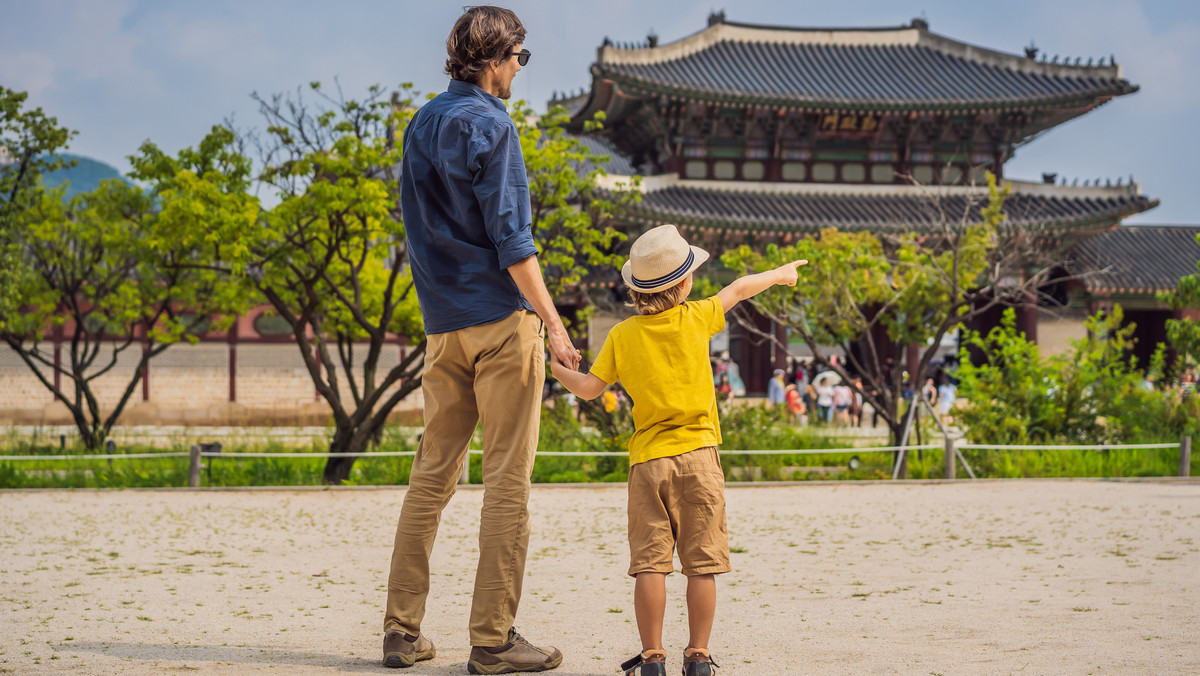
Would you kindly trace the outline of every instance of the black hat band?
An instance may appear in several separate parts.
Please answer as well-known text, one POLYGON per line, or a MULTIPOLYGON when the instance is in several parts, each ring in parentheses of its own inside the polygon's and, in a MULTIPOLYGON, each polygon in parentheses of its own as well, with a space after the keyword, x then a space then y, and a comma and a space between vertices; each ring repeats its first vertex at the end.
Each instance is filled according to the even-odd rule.
POLYGON ((655 288, 669 284, 682 279, 692 265, 695 257, 694 252, 689 246, 687 259, 680 267, 668 274, 658 278, 647 280, 643 280, 631 275, 632 280, 634 287, 651 288, 655 288))

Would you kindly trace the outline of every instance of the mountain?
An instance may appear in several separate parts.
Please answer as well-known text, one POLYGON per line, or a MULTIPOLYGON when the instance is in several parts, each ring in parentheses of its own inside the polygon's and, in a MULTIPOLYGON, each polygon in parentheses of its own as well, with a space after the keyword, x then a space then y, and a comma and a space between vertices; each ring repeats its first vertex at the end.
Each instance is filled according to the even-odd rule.
POLYGON ((43 175, 43 183, 48 188, 55 188, 65 182, 70 181, 65 198, 69 199, 78 193, 89 192, 98 188, 101 181, 107 179, 117 179, 132 183, 131 181, 110 165, 100 161, 80 156, 68 154, 62 154, 61 158, 76 161, 76 166, 49 173, 43 175))

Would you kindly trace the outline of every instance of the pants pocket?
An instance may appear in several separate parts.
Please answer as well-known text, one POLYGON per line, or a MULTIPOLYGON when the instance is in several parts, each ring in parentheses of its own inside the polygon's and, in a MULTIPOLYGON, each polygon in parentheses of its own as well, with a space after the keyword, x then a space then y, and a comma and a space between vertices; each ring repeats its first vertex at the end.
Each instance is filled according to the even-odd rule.
POLYGON ((723 492, 724 484, 724 477, 722 473, 714 471, 704 471, 700 472, 682 474, 683 497, 685 501, 691 504, 704 505, 721 504, 724 500, 723 492))

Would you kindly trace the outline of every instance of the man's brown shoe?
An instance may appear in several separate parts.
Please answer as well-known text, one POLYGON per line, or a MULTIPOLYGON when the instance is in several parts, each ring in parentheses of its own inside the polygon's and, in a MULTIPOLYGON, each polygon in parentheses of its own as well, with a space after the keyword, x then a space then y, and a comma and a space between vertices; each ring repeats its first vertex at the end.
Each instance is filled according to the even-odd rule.
POLYGON ((501 674, 521 672, 539 672, 555 668, 561 664, 563 657, 560 651, 554 648, 540 648, 532 645, 513 629, 510 629, 507 643, 496 648, 472 647, 468 664, 468 673, 473 674, 501 674))
POLYGON ((435 655, 435 649, 433 643, 422 635, 413 636, 400 631, 390 630, 385 633, 383 645, 383 666, 393 668, 403 668, 410 667, 418 661, 432 659, 435 655))

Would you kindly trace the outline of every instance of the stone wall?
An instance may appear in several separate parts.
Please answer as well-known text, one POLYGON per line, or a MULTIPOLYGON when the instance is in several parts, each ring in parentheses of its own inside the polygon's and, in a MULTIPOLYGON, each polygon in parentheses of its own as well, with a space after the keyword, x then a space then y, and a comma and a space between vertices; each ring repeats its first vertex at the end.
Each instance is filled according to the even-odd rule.
MULTIPOLYGON (((329 406, 319 397, 295 343, 239 343, 236 347, 235 401, 230 401, 230 346, 224 342, 173 345, 149 363, 149 398, 144 400, 142 383, 137 384, 119 422, 123 424, 265 425, 326 424, 329 419, 329 406)), ((0 345, 0 424, 70 424, 72 420, 67 407, 57 400, 13 350, 0 345)), ((92 387, 102 411, 110 411, 120 399, 136 368, 141 349, 135 344, 121 353, 113 370, 94 381, 92 387)), ((410 394, 393 412, 392 418, 419 423, 423 403, 419 391, 410 394)), ((400 361, 401 347, 388 344, 379 358, 377 382, 400 361)), ((339 379, 339 390, 344 401, 353 402, 351 387, 344 377, 339 379)), ((62 388, 67 398, 74 398, 70 379, 62 377, 62 388)), ((359 369, 367 353, 364 346, 354 353, 354 362, 359 369)), ((106 345, 96 363, 108 364, 112 349, 106 345)), ((53 382, 53 374, 45 368, 46 377, 53 382)))

